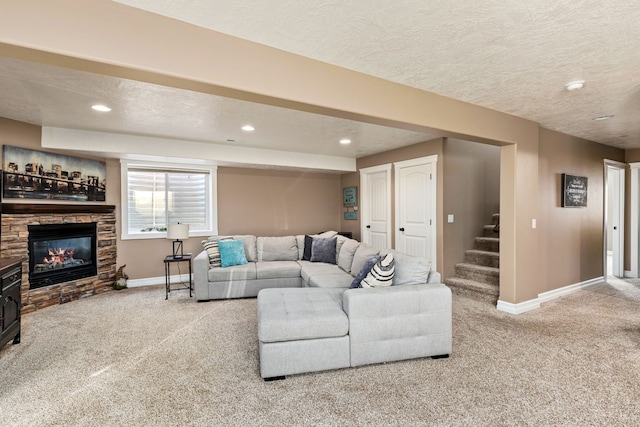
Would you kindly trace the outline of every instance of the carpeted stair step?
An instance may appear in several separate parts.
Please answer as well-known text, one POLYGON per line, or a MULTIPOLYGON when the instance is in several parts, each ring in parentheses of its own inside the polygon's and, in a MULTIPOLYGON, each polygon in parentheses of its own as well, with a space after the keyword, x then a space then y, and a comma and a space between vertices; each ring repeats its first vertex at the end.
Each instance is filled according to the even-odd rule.
POLYGON ((473 264, 477 265, 490 267, 499 268, 499 263, 500 255, 496 252, 476 250, 466 250, 465 253, 465 263, 473 264))
POLYGON ((499 224, 500 216, 500 214, 498 213, 496 213, 492 215, 492 224, 494 225, 499 224))
POLYGON ((492 237, 499 238, 499 229, 494 228, 497 226, 493 225, 486 225, 483 227, 484 231, 483 236, 486 237, 492 237))
POLYGON ((475 249, 485 251, 495 252, 499 252, 499 238, 493 237, 475 237, 475 249))
POLYGON ((499 268, 476 265, 468 263, 455 264, 455 276, 461 278, 498 286, 499 284, 499 268))
POLYGON ((457 277, 452 277, 444 280, 444 283, 451 288, 453 294, 465 296, 478 300, 485 301, 496 306, 499 296, 499 288, 498 286, 457 277))

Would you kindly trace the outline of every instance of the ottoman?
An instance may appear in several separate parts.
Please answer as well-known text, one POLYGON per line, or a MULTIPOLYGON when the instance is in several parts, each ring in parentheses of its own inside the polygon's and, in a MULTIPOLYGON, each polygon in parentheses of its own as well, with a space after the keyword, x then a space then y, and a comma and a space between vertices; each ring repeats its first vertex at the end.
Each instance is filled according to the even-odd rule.
POLYGON ((266 380, 281 379, 287 375, 350 367, 349 320, 343 309, 343 294, 346 289, 336 288, 272 288, 260 290, 257 299, 258 331, 260 366, 261 377, 266 380))

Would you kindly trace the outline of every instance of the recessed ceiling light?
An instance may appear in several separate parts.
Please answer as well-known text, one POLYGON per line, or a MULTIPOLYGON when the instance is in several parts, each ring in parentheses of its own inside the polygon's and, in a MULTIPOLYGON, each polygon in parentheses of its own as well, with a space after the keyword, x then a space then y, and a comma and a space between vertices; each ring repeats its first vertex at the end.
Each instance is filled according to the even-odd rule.
POLYGON ((342 144, 350 144, 351 142, 351 140, 349 139, 344 138, 346 139, 341 139, 339 142, 342 144))
POLYGON ((614 117, 614 115, 602 115, 594 118, 593 120, 597 121, 601 121, 610 119, 614 117))
POLYGON ((570 91, 578 90, 583 88, 585 83, 585 81, 583 80, 577 80, 579 81, 574 81, 569 83, 565 85, 565 88, 570 91))
POLYGON ((249 125, 245 125, 244 127, 243 125, 241 129, 244 131, 251 132, 255 130, 255 128, 253 126, 249 125))
POLYGON ((111 108, 101 104, 96 104, 91 107, 93 110, 103 112, 109 112, 112 110, 111 108))

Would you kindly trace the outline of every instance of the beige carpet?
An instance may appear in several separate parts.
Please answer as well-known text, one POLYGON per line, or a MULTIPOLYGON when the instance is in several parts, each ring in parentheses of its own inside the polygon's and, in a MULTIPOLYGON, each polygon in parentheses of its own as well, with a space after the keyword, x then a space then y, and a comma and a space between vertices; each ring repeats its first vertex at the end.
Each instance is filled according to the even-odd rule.
POLYGON ((0 426, 218 426, 366 426, 603 426, 629 426, 640 424, 640 284, 617 281, 588 288, 545 304, 541 309, 517 316, 501 313, 489 304, 454 296, 454 340, 452 357, 440 360, 425 359, 287 377, 285 381, 264 383, 258 372, 255 299, 195 303, 184 291, 174 292, 166 302, 162 287, 138 288, 108 293, 24 315, 21 345, 8 345, 0 350, 0 426))

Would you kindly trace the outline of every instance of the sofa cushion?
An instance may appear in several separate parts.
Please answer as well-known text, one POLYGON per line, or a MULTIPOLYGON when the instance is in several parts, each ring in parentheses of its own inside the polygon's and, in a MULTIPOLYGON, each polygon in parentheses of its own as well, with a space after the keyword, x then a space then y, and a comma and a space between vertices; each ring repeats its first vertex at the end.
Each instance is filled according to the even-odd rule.
POLYGON ((308 284, 310 283, 310 277, 317 275, 337 275, 343 272, 336 266, 338 265, 323 263, 315 263, 308 261, 298 261, 301 267, 301 276, 304 282, 308 284))
POLYGON ((347 239, 341 246, 338 255, 337 263, 340 268, 346 272, 352 274, 357 274, 359 270, 354 272, 350 270, 352 265, 354 255, 360 244, 357 240, 351 239, 347 239))
POLYGON ((298 259, 298 253, 297 244, 295 236, 284 236, 282 237, 257 237, 256 241, 257 251, 257 261, 294 261, 298 259))
POLYGON ((320 262, 332 264, 336 264, 336 237, 330 238, 323 238, 315 237, 312 239, 311 262, 320 262))
MULTIPOLYGON (((356 250, 353 259, 350 271, 351 271, 351 274, 357 274, 364 266, 369 259, 374 256, 379 254, 379 250, 365 243, 361 243, 356 250)), ((346 244, 343 245, 343 249, 346 244)))
POLYGON ((257 262, 256 235, 234 235, 232 239, 238 240, 242 240, 244 244, 245 252, 246 257, 248 262, 257 262))
POLYGON ((258 295, 258 337, 261 342, 275 342, 336 337, 345 336, 348 332, 348 319, 342 308, 342 295, 345 289, 293 288, 273 288, 261 290, 258 295))
POLYGON ((256 278, 259 279, 284 278, 299 278, 301 274, 301 268, 297 261, 260 261, 256 263, 256 278))
POLYGON ((256 280, 256 263, 248 263, 242 265, 232 266, 224 268, 213 268, 208 270, 207 277, 209 282, 223 282, 249 280, 256 280))
POLYGON ((349 287, 353 279, 351 275, 340 270, 340 272, 336 274, 316 274, 311 276, 308 283, 309 287, 326 288, 345 288, 345 289, 349 287))
POLYGON ((393 253, 395 264, 395 272, 392 283, 394 286, 401 285, 412 285, 426 283, 428 281, 431 268, 430 262, 426 258, 408 255, 394 250, 384 249, 386 250, 381 251, 381 255, 385 255, 388 253, 393 253))
POLYGON ((357 288, 361 287, 360 284, 363 279, 367 276, 375 264, 380 260, 380 256, 377 255, 370 258, 365 264, 352 281, 349 288, 357 288))
POLYGON ((245 255, 244 244, 242 240, 219 240, 219 246, 221 261, 221 267, 227 267, 231 266, 247 264, 246 253, 245 255))
POLYGON ((360 283, 360 287, 366 288, 391 286, 395 270, 395 266, 393 253, 388 253, 377 262, 373 266, 367 275, 360 283))

